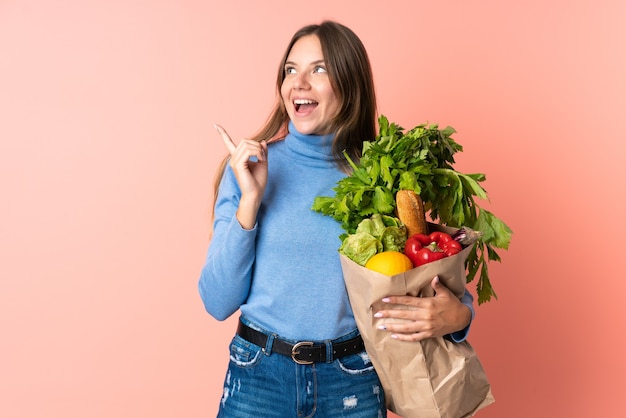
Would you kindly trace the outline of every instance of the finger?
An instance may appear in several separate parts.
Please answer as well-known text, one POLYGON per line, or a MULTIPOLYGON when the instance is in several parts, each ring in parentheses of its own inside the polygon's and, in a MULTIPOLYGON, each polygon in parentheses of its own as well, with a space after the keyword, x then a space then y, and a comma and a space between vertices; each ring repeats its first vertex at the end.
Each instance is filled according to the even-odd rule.
POLYGON ((395 304, 398 305, 406 305, 412 307, 420 307, 423 303, 424 298, 413 296, 408 295, 404 296, 387 296, 380 301, 390 306, 395 304))
POLYGON ((236 148, 236 146, 224 128, 217 124, 214 124, 215 129, 216 129, 222 138, 228 150, 231 155, 235 152, 236 148))
POLYGON ((440 282, 439 278, 440 277, 436 276, 432 279, 431 284, 431 286, 435 292, 438 292, 442 290, 443 286, 440 282))
POLYGON ((411 340, 415 342, 416 338, 421 339, 431 337, 435 335, 436 328, 432 321, 417 319, 416 320, 412 320, 400 322, 390 322, 381 324, 377 327, 379 330, 391 333, 391 337, 394 338, 401 336, 407 338, 399 338, 405 340, 411 340))
POLYGON ((378 325, 377 328, 382 331, 390 333, 391 338, 407 341, 417 341, 434 336, 433 335, 433 329, 427 323, 417 322, 405 323, 387 323, 378 325))
POLYGON ((431 337, 428 333, 420 332, 416 333, 412 333, 404 334, 400 333, 394 334, 391 335, 391 338, 402 341, 411 342, 416 342, 424 340, 431 337))
POLYGON ((444 285, 441 282, 438 276, 434 276, 436 277, 431 281, 431 286, 435 292, 435 296, 440 296, 451 293, 449 289, 444 285))
POLYGON ((414 319, 417 309, 413 308, 411 309, 399 309, 395 310, 393 309, 385 310, 381 310, 375 313, 374 316, 376 318, 389 318, 406 319, 410 319, 410 320, 414 319))

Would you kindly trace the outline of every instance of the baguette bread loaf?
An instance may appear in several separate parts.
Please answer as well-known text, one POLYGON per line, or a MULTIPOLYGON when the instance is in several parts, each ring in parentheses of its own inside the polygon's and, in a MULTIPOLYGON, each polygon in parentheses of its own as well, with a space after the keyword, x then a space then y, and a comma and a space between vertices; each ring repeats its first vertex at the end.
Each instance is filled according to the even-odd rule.
POLYGON ((408 237, 418 233, 428 234, 428 229, 422 199, 413 190, 399 190, 396 194, 396 208, 397 216, 407 229, 408 237))

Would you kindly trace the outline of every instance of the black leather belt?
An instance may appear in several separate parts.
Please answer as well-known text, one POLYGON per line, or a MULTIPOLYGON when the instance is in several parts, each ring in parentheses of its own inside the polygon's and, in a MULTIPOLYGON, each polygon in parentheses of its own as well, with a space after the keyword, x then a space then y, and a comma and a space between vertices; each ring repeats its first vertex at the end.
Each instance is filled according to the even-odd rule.
MULTIPOLYGON (((336 359, 341 358, 348 355, 360 353, 365 349, 363 340, 360 335, 349 340, 340 342, 330 342, 332 349, 332 357, 327 360, 327 345, 323 343, 316 343, 308 341, 303 341, 292 344, 276 337, 273 341, 271 351, 275 352, 292 358, 295 363, 302 364, 311 364, 315 362, 331 362, 336 359)), ((237 334, 247 341, 260 347, 265 348, 269 335, 245 325, 240 319, 237 330, 237 334)))

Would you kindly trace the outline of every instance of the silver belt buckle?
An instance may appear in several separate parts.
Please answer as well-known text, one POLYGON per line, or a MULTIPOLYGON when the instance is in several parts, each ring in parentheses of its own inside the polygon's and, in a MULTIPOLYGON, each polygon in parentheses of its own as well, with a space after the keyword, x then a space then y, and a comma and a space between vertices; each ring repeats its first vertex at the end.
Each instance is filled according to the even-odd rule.
POLYGON ((296 358, 296 355, 300 354, 299 348, 305 346, 313 346, 314 344, 313 342, 309 342, 305 341, 303 342, 299 342, 295 344, 292 348, 291 352, 291 356, 294 362, 298 364, 306 365, 313 364, 313 361, 307 360, 300 360, 296 358))

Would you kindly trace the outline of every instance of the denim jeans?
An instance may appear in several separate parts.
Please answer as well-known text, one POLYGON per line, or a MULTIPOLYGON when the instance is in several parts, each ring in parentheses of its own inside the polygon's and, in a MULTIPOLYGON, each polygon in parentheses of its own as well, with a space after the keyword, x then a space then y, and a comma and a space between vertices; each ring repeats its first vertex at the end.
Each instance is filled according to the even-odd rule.
MULTIPOLYGON (((326 418, 383 418, 387 416, 384 394, 381 384, 366 352, 346 356, 328 363, 298 364, 290 357, 275 353, 268 349, 251 344, 236 334, 230 345, 230 360, 224 384, 224 389, 217 418, 303 418, 307 417, 326 418)), ((347 340, 358 335, 358 330, 337 340, 347 340)))

